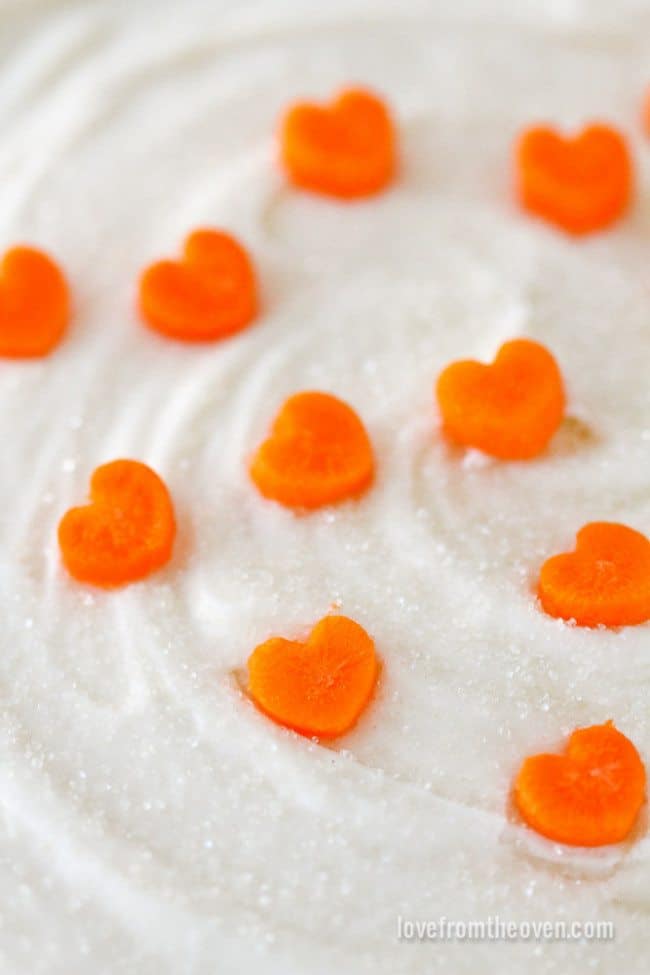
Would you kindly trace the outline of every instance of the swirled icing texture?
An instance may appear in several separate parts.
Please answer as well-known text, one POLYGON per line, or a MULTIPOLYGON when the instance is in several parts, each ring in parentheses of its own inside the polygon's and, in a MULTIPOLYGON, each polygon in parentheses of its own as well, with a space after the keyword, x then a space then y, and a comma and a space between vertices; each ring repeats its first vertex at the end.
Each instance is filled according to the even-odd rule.
POLYGON ((650 15, 646 4, 552 0, 421 2, 242 2, 21 3, 0 6, 0 211, 3 241, 28 240, 50 249, 68 268, 77 301, 69 338, 48 361, 0 364, 1 806, 2 972, 38 975, 266 973, 526 972, 645 971, 650 907, 650 846, 642 825, 633 842, 613 850, 567 853, 525 831, 513 818, 507 797, 522 756, 558 744, 573 727, 613 718, 650 761, 648 626, 613 632, 574 629, 541 614, 531 594, 541 560, 568 547, 581 523, 613 518, 650 531, 650 373, 649 210, 644 190, 630 217, 610 232, 577 243, 517 212, 510 187, 510 146, 520 127, 541 118, 574 127, 599 116, 629 132, 643 185, 650 150, 638 132, 638 105, 650 61, 650 15), (334 603, 372 632, 385 664, 379 695, 358 728, 333 750, 296 738, 264 719, 239 693, 237 674, 254 644, 274 633, 298 635, 334 603), (547 455, 525 465, 482 462, 442 444, 433 409, 433 378, 453 357, 488 357, 513 334, 546 342, 564 367, 571 414, 547 455), (284 105, 300 95, 325 97, 348 80, 375 85, 393 104, 402 137, 402 178, 392 192, 365 203, 340 205, 288 191, 274 165, 273 127, 284 105), (92 468, 119 455, 143 459, 162 473, 176 498, 180 535, 173 563, 153 579, 116 593, 94 593, 70 581, 59 566, 54 530, 61 512, 84 497, 92 468), (365 419, 378 451, 379 483, 363 501, 299 518, 259 498, 246 478, 246 459, 286 394, 315 386, 345 397, 365 419), (263 284, 264 315, 257 326, 227 343, 198 348, 167 342, 139 327, 133 303, 137 271, 154 257, 174 253, 188 228, 208 224, 232 229, 252 248, 263 284), (618 928, 615 944, 400 944, 396 917, 435 918, 612 919, 618 928))

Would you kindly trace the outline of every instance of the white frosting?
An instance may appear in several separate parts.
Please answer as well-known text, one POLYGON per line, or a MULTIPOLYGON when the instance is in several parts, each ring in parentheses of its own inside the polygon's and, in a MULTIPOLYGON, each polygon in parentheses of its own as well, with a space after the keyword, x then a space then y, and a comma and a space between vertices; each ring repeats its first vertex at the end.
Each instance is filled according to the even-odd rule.
POLYGON ((613 718, 650 763, 650 627, 610 632, 575 629, 542 615, 531 592, 545 557, 571 547, 576 529, 591 519, 613 519, 650 533, 650 293, 647 285, 650 214, 644 187, 649 150, 637 116, 650 62, 650 14, 643 0, 501 0, 437 3, 360 0, 233 2, 0 3, 0 220, 4 245, 24 240, 47 248, 63 263, 74 287, 76 312, 69 336, 52 357, 36 363, 0 362, 0 585, 4 600, 0 644, 1 971, 33 975, 276 973, 563 972, 646 971, 650 904, 650 845, 642 826, 631 844, 589 852, 557 848, 516 823, 508 804, 512 778, 525 754, 559 745, 572 728, 613 718), (263 717, 239 692, 237 677, 254 645, 268 636, 302 633, 335 603, 373 634, 384 663, 380 692, 355 731, 329 749, 292 735, 263 717), (539 339, 555 353, 567 378, 571 416, 545 456, 524 465, 487 462, 444 445, 432 404, 434 377, 454 357, 490 357, 502 341, 518 334, 539 339), (510 148, 521 126, 543 119, 574 127, 598 116, 627 131, 638 165, 641 196, 629 217, 609 232, 576 242, 517 212, 510 189, 510 148), (402 175, 394 190, 368 202, 340 205, 289 190, 273 162, 278 113, 297 96, 326 97, 347 81, 376 86, 395 109, 403 151, 402 175), (71 582, 59 565, 55 528, 64 510, 85 498, 90 474, 99 463, 122 456, 144 459, 166 479, 177 505, 179 536, 173 563, 151 579, 111 594, 71 582), (351 402, 368 425, 378 456, 378 484, 362 501, 300 518, 260 498, 247 479, 246 462, 285 396, 305 387, 329 390, 351 402), (189 228, 219 225, 236 233, 252 251, 262 282, 264 309, 258 325, 226 343, 194 347, 164 340, 140 326, 133 306, 136 275, 151 259, 175 253, 189 228), (397 917, 466 919, 611 919, 618 925, 615 944, 398 944, 397 917))

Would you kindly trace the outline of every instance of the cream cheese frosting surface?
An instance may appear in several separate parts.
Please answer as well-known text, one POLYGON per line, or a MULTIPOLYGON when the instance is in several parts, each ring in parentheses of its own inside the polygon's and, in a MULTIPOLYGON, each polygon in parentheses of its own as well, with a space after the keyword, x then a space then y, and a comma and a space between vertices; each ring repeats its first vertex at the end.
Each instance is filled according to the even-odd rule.
POLYGON ((650 62, 650 12, 644 2, 346 2, 140 3, 0 3, 0 220, 4 247, 21 240, 48 249, 67 270, 76 300, 71 332, 50 359, 0 363, 0 583, 4 616, 0 644, 0 971, 13 975, 311 973, 646 972, 650 939, 650 847, 644 819, 628 844, 597 850, 570 850, 541 839, 517 822, 508 798, 514 774, 525 755, 559 747, 572 728, 613 719, 650 763, 650 627, 586 631, 544 616, 533 595, 543 559, 573 547, 575 532, 589 520, 617 520, 650 534, 650 334, 648 156, 637 116, 650 62), (299 636, 333 608, 357 620, 372 634, 384 664, 379 691, 356 729, 328 748, 290 734, 259 714, 239 690, 246 657, 268 635, 299 636), (561 364, 569 394, 568 417, 546 454, 525 464, 496 463, 445 445, 434 410, 433 382, 453 358, 490 358, 504 340, 525 335, 547 344, 561 364), (638 194, 629 216, 609 231, 577 242, 519 212, 511 195, 511 145, 522 127, 543 120, 573 129, 597 117, 627 132, 637 167, 638 194), (175 499, 180 533, 171 565, 142 583, 107 593, 75 584, 60 567, 55 528, 65 509, 84 500, 92 469, 116 456, 144 460, 163 476, 175 499), (300 517, 260 498, 247 477, 247 460, 286 396, 301 389, 322 389, 346 399, 364 419, 377 451, 378 483, 362 500, 300 517), (401 144, 401 177, 384 196, 346 205, 290 190, 276 166, 274 137, 279 113, 296 98, 326 98, 351 81, 377 88, 393 108, 401 144), (224 227, 245 242, 258 266, 264 310, 255 326, 226 342, 196 347, 164 340, 139 324, 133 300, 138 273, 151 259, 177 253, 184 235, 195 226, 224 227), (397 918, 438 919, 613 920, 614 943, 400 943, 397 918))

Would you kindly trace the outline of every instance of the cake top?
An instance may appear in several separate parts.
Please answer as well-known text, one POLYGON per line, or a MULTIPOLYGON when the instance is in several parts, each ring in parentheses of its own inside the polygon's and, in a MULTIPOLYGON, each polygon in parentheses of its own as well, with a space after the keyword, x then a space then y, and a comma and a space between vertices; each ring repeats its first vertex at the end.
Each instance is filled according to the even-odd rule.
MULTIPOLYGON (((524 826, 507 799, 525 758, 561 751, 575 729, 617 727, 647 759, 647 624, 615 630, 573 626, 543 611, 535 598, 542 564, 571 550, 582 525, 618 523, 650 532, 650 347, 645 180, 648 145, 639 118, 648 62, 648 14, 640 4, 479 4, 308 3, 232 4, 28 4, 2 9, 0 202, 6 243, 31 242, 55 256, 71 284, 72 315, 48 358, 0 363, 4 464, 0 572, 7 609, 2 646, 4 804, 10 819, 6 956, 16 969, 35 957, 83 975, 111 951, 119 965, 208 973, 218 956, 233 971, 412 971, 522 962, 530 972, 579 971, 615 946, 559 943, 534 956, 531 946, 398 944, 398 918, 611 919, 619 931, 616 960, 633 972, 647 928, 647 842, 641 828, 627 843, 592 851, 557 846, 524 826), (257 710, 244 694, 246 660, 272 636, 304 643, 313 625, 334 611, 371 635, 381 666, 378 691, 353 728, 326 745, 291 733, 257 710), (455 444, 436 419, 432 385, 451 363, 470 359, 488 364, 514 336, 543 345, 559 364, 567 403, 554 384, 557 421, 535 460, 509 462, 455 444), (522 210, 512 189, 513 145, 531 126, 552 126, 565 135, 602 121, 626 136, 638 178, 636 203, 607 229, 578 239, 522 210), (117 458, 135 458, 160 477, 173 503, 156 551, 155 573, 117 593, 79 585, 62 570, 56 529, 65 510, 84 504, 92 472, 117 458), (326 103, 346 83, 381 93, 399 133, 399 172, 382 137, 371 175, 391 183, 381 195, 346 203, 291 186, 277 159, 277 122, 296 100, 326 103), (249 464, 290 397, 303 390, 329 393, 353 411, 372 450, 355 427, 364 495, 300 514, 263 494, 278 470, 268 466, 256 491, 249 464), (139 272, 162 260, 177 263, 188 232, 207 227, 227 229, 255 264, 237 263, 246 301, 223 327, 239 334, 212 344, 179 341, 157 302, 172 270, 152 286, 154 328, 144 329, 136 299, 139 272)), ((540 765, 526 766, 525 796, 535 796, 540 765)), ((362 640, 364 677, 375 679, 375 659, 362 640)))

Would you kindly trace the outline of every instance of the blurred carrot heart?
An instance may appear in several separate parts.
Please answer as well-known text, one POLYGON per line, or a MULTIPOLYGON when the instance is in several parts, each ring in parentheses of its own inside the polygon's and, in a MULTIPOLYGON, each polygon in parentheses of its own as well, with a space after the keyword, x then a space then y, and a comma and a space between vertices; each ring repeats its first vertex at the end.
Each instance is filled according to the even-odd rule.
POLYGON ((139 301, 141 313, 146 323, 154 330, 168 337, 188 341, 211 341, 221 339, 241 330, 251 323, 257 312, 257 290, 254 270, 247 252, 234 238, 223 232, 206 229, 194 231, 186 240, 180 261, 164 260, 151 265, 142 275, 139 288, 139 301))
POLYGON ((361 197, 373 194, 386 187, 393 178, 396 167, 395 132, 387 107, 379 97, 365 90, 349 89, 340 93, 329 106, 310 103, 298 103, 290 109, 283 121, 281 136, 281 155, 284 166, 292 182, 297 186, 336 197, 345 198, 361 197))
POLYGON ((445 432, 451 440, 461 445, 474 448, 504 460, 530 459, 542 451, 558 427, 564 414, 565 398, 561 374, 553 356, 540 344, 529 340, 519 339, 505 343, 499 350, 493 363, 486 365, 473 360, 464 360, 453 363, 442 372, 437 383, 436 392, 445 432))
POLYGON ((251 464, 251 477, 262 495, 289 507, 312 509, 358 495, 371 484, 374 473, 374 458, 371 444, 361 420, 347 404, 330 394, 318 392, 303 392, 294 395, 286 401, 274 422, 269 436, 258 449, 251 464))
POLYGON ((523 134, 516 147, 516 159, 519 197, 524 208, 575 235, 597 231, 610 225, 625 212, 631 197, 633 186, 632 164, 625 140, 615 129, 604 125, 591 125, 574 137, 564 137, 552 129, 542 127, 530 129, 523 134))
POLYGON ((11 358, 28 358, 45 356, 55 347, 64 334, 70 315, 70 300, 68 286, 63 273, 52 259, 39 250, 20 245, 7 251, 0 266, 0 356, 11 358))

